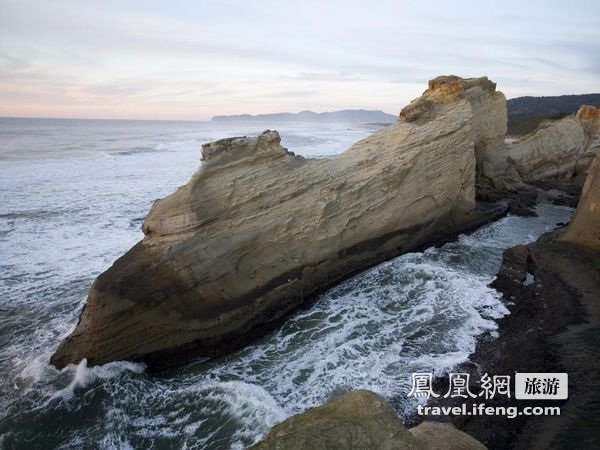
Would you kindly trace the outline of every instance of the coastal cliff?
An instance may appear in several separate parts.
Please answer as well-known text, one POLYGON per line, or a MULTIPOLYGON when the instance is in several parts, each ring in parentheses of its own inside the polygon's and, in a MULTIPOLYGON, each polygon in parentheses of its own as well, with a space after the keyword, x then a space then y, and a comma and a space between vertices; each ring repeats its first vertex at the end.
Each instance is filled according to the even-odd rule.
POLYGON ((294 155, 281 146, 278 132, 266 131, 256 138, 230 138, 203 145, 201 166, 188 183, 169 196, 155 203, 143 224, 145 237, 94 282, 76 328, 60 345, 50 361, 59 368, 87 357, 89 365, 124 359, 143 361, 156 368, 200 355, 221 354, 260 335, 314 295, 352 273, 389 258, 490 220, 491 214, 482 214, 475 203, 476 151, 501 146, 506 123, 504 97, 487 78, 466 79, 450 76, 432 80, 427 91, 403 110, 397 122, 360 141, 334 160, 308 159, 294 155))
POLYGON ((513 195, 517 192, 528 189, 532 185, 549 181, 575 183, 581 186, 591 163, 600 145, 600 108, 583 105, 575 114, 556 120, 548 120, 541 123, 535 131, 516 140, 508 141, 503 147, 482 153, 478 161, 478 196, 491 199, 513 195))

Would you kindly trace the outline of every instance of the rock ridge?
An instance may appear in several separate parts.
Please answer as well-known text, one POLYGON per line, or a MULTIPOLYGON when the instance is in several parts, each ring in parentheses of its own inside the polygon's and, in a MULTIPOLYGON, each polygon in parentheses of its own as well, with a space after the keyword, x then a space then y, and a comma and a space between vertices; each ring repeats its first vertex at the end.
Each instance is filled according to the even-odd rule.
POLYGON ((475 203, 476 149, 494 147, 502 143, 506 118, 504 97, 486 77, 464 80, 457 77, 444 77, 433 80, 424 96, 428 116, 415 117, 415 101, 400 116, 397 122, 368 136, 334 159, 309 159, 293 155, 282 147, 278 132, 266 131, 256 138, 230 138, 203 145, 201 166, 186 185, 153 205, 143 225, 144 238, 94 281, 75 331, 62 342, 50 361, 59 368, 87 357, 90 366, 120 359, 143 361, 156 368, 199 356, 222 354, 264 333, 311 297, 352 273, 447 235, 470 228, 486 217, 475 203), (474 111, 501 111, 488 117, 474 117, 474 111))

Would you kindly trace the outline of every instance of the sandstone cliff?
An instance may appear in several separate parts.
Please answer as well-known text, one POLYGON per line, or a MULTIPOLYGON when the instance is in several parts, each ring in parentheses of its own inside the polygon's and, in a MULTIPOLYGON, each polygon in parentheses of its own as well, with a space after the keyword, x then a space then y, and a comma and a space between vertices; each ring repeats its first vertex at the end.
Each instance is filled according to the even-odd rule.
POLYGON ((576 173, 585 174, 590 166, 595 156, 600 148, 600 107, 583 105, 577 112, 575 116, 576 118, 583 128, 585 137, 584 148, 579 156, 576 167, 576 173))
POLYGON ((203 146, 201 167, 186 185, 154 204, 143 225, 145 237, 94 282, 74 333, 63 341, 50 361, 58 367, 87 358, 91 365, 121 359, 140 360, 156 366, 176 362, 191 356, 220 354, 264 332, 311 296, 350 274, 447 234, 471 227, 481 218, 475 206, 475 150, 497 145, 507 120, 500 112, 486 119, 481 114, 497 108, 503 98, 487 78, 463 80, 457 77, 441 77, 432 81, 424 95, 403 110, 398 122, 367 137, 333 160, 307 159, 294 155, 281 146, 278 132, 267 131, 256 138, 223 139, 203 146))
POLYGON ((415 449, 430 450, 485 450, 485 446, 467 434, 458 430, 451 425, 431 422, 424 422, 411 430, 406 429, 393 409, 382 397, 368 390, 356 390, 339 396, 318 407, 310 409, 301 414, 295 415, 274 426, 260 442, 251 448, 257 450, 310 450, 314 449, 401 450, 415 449))
MULTIPOLYGON (((444 102, 456 95, 456 90, 460 90, 463 96, 468 99, 472 109, 474 137, 474 148, 476 160, 476 190, 477 194, 497 190, 505 185, 491 168, 496 164, 496 160, 504 154, 504 143, 507 127, 507 115, 506 100, 504 94, 496 90, 496 84, 486 79, 481 78, 465 80, 458 86, 454 81, 455 77, 439 77, 429 82, 429 89, 419 98, 403 109, 400 115, 400 120, 412 121, 419 120, 427 120, 429 116, 430 106, 438 102, 444 102)), ((514 185, 512 178, 509 185, 514 185)))
POLYGON ((582 125, 573 117, 569 116, 562 119, 542 123, 532 135, 520 141, 507 145, 507 156, 515 165, 516 170, 523 181, 530 183, 550 178, 566 179, 574 177, 577 161, 584 150, 585 136, 582 125))
POLYGON ((478 161, 478 194, 483 198, 495 198, 524 189, 530 184, 551 180, 572 181, 577 178, 582 182, 592 161, 600 146, 600 108, 589 106, 582 106, 575 115, 552 121, 542 122, 534 132, 518 140, 484 153, 478 161))
POLYGON ((561 238, 562 240, 569 241, 582 246, 593 250, 600 251, 600 154, 596 154, 589 171, 575 215, 561 238))

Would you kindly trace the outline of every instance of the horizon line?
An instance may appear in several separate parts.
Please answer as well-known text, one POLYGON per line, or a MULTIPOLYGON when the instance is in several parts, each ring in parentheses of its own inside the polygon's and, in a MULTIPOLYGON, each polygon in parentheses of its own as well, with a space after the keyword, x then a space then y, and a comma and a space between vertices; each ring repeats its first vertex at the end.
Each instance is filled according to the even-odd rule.
MULTIPOLYGON (((265 113, 248 113, 216 114, 207 119, 197 119, 151 118, 126 118, 118 117, 114 118, 106 117, 64 117, 48 116, 44 117, 36 116, 0 116, 0 120, 5 119, 27 119, 50 120, 88 120, 141 121, 158 121, 181 122, 210 122, 215 117, 222 117, 247 115, 255 117, 257 116, 279 114, 298 114, 304 112, 310 112, 319 114, 326 113, 330 113, 342 111, 377 111, 396 116, 400 113, 395 114, 384 111, 380 109, 359 108, 346 108, 335 110, 329 110, 320 112, 309 109, 303 109, 297 112, 284 111, 265 113)), ((509 98, 506 98, 506 101, 522 98, 542 98, 572 96, 595 95, 600 95, 600 92, 592 92, 590 93, 569 94, 549 95, 526 95, 509 98)))

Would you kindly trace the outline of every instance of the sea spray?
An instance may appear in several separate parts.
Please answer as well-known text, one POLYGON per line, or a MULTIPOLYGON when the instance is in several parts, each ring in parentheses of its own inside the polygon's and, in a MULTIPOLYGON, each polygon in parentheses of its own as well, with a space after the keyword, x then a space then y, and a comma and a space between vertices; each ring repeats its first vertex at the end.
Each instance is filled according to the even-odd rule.
POLYGON ((98 366, 88 367, 87 359, 83 359, 73 370, 73 365, 62 370, 73 374, 72 380, 67 387, 55 393, 52 398, 70 399, 75 395, 76 389, 80 388, 82 389, 95 382, 109 379, 120 376, 123 372, 128 371, 135 373, 142 373, 146 367, 144 363, 135 363, 127 361, 121 361, 113 362, 98 366))

